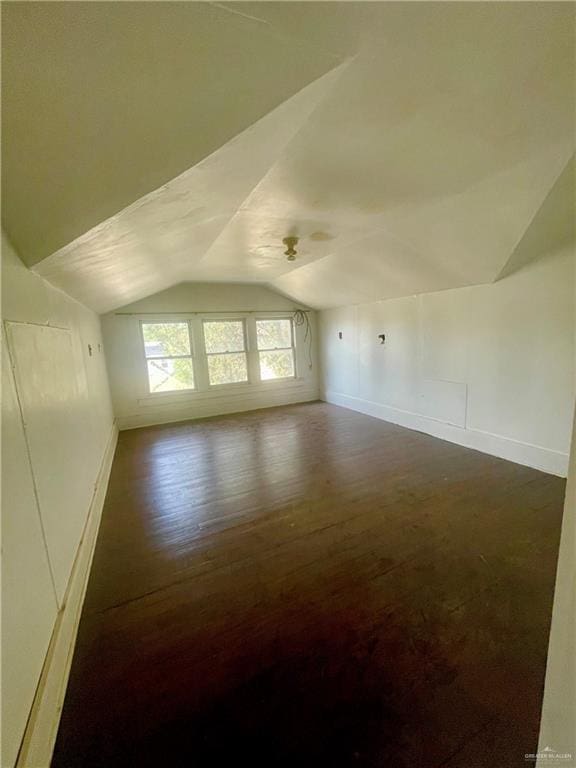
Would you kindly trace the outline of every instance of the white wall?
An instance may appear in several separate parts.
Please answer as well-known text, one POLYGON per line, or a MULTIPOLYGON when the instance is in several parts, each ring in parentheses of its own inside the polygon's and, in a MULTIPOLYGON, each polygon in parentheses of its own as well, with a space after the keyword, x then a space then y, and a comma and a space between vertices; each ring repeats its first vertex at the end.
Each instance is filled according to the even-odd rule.
POLYGON ((102 325, 115 415, 121 429, 242 411, 318 399, 317 325, 315 312, 308 312, 312 331, 312 347, 304 338, 305 326, 296 327, 296 360, 297 376, 294 380, 258 382, 221 387, 206 391, 149 394, 140 325, 142 319, 165 321, 172 319, 202 318, 202 313, 231 313, 229 317, 251 317, 254 312, 261 316, 277 311, 289 314, 302 306, 267 288, 259 285, 184 283, 103 316, 102 325))
POLYGON ((62 609, 72 568, 85 525, 102 459, 114 425, 98 316, 26 269, 2 234, 2 380, 2 531, 3 535, 2 594, 3 653, 2 658, 2 767, 7 768, 14 764, 58 613, 62 609))
POLYGON ((495 283, 324 311, 320 315, 321 365, 323 372, 323 397, 332 402, 556 474, 565 475, 567 471, 575 388, 575 299, 574 294, 575 250, 565 249, 548 256, 495 283), (386 333, 386 345, 380 345, 377 335, 386 333))
POLYGON ((576 765, 576 553, 576 418, 575 414, 570 462, 559 551, 553 610, 548 652, 545 687, 542 710, 538 751, 544 755, 537 763, 537 768, 543 768, 551 763, 546 759, 544 750, 549 747, 562 754, 571 754, 571 760, 558 760, 558 764, 576 765))

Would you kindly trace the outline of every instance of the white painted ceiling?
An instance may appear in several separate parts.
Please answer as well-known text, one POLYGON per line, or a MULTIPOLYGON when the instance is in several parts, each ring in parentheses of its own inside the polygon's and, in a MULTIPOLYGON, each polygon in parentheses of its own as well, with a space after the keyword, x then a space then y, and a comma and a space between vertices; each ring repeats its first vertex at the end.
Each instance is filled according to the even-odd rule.
POLYGON ((38 273, 101 313, 185 281, 261 282, 314 308, 354 303, 495 280, 513 270, 571 229, 574 183, 570 164, 575 148, 574 5, 561 3, 163 3, 16 3, 3 6, 4 126, 4 226, 24 260, 38 273), (282 239, 291 233, 300 237, 296 262, 286 261, 282 239))

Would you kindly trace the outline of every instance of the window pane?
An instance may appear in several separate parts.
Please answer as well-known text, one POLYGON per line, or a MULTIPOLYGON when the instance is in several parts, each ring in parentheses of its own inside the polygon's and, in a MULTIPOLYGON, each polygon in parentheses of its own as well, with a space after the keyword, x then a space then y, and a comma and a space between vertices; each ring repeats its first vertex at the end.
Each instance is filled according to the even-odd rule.
POLYGON ((294 364, 293 353, 291 349, 288 350, 259 352, 260 364, 260 374, 262 380, 267 380, 292 377, 294 376, 294 364))
POLYGON ((208 357, 209 380, 212 385, 231 383, 243 382, 248 381, 246 357, 245 353, 235 354, 221 354, 208 357))
POLYGON ((148 360, 148 375, 150 392, 160 392, 190 389, 195 388, 193 366, 191 358, 148 360))
POLYGON ((188 327, 188 323, 146 323, 142 324, 146 358, 165 357, 191 354, 188 327))
POLYGON ((244 325, 243 321, 211 321, 203 323, 206 351, 208 353, 213 353, 236 352, 245 350, 244 335, 244 325))
POLYGON ((292 347, 291 321, 288 319, 274 319, 272 320, 256 320, 257 334, 257 341, 258 349, 271 349, 292 347))

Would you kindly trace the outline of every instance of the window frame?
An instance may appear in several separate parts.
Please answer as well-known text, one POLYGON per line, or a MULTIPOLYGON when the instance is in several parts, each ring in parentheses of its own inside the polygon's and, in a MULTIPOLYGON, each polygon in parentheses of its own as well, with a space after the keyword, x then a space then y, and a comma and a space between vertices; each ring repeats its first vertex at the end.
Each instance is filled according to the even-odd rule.
POLYGON ((179 394, 185 395, 186 394, 199 392, 198 383, 197 369, 195 357, 194 336, 192 331, 190 319, 172 319, 168 320, 164 319, 159 320, 151 318, 139 320, 146 384, 146 392, 148 396, 173 396, 179 394), (186 355, 165 355, 148 357, 146 353, 146 343, 144 335, 144 325, 187 325, 190 354, 186 355), (191 359, 194 386, 183 388, 170 390, 154 391, 150 390, 150 379, 148 371, 148 362, 152 360, 176 360, 179 359, 191 359))
POLYGON ((255 317, 255 347, 259 380, 263 384, 268 385, 272 383, 279 382, 293 381, 298 378, 297 365, 297 356, 295 332, 294 319, 292 315, 285 316, 255 317), (290 325, 290 332, 291 346, 287 347, 279 347, 263 349, 261 350, 258 345, 258 322, 269 322, 275 320, 287 320, 290 325), (285 351, 290 349, 292 353, 293 369, 293 374, 289 376, 267 379, 263 379, 261 374, 260 353, 264 352, 285 351))
MULTIPOLYGON (((231 396, 235 390, 257 391, 272 388, 276 385, 292 386, 300 380, 301 357, 302 353, 297 328, 290 310, 281 313, 262 310, 205 312, 200 311, 178 312, 141 313, 132 318, 139 327, 141 350, 137 356, 140 361, 138 379, 138 396, 143 402, 155 400, 175 403, 205 398, 222 397, 229 389, 231 396), (204 322, 241 322, 243 329, 244 349, 237 353, 245 355, 247 374, 246 381, 217 384, 210 384, 208 361, 209 355, 233 354, 228 352, 218 353, 207 353, 205 347, 204 322), (260 367, 260 352, 258 348, 257 321, 289 320, 291 329, 291 347, 293 356, 294 372, 293 376, 271 379, 262 379, 260 367), (143 325, 166 325, 187 323, 190 348, 190 355, 164 355, 156 357, 146 357, 143 325), (147 364, 151 360, 172 360, 191 358, 194 381, 194 388, 151 392, 147 364)), ((290 347, 278 347, 279 351, 290 347)))
POLYGON ((250 361, 249 356, 250 350, 249 339, 246 322, 247 318, 242 316, 224 317, 204 317, 200 318, 200 324, 204 357, 205 361, 207 384, 209 390, 227 387, 233 388, 242 387, 253 384, 250 373, 250 361), (205 325, 208 323, 231 323, 230 322, 241 323, 243 335, 243 350, 220 352, 207 352, 206 348, 205 325), (244 354, 246 365, 246 378, 244 381, 232 382, 225 382, 217 384, 211 383, 210 379, 209 358, 218 356, 229 355, 232 354, 244 354))

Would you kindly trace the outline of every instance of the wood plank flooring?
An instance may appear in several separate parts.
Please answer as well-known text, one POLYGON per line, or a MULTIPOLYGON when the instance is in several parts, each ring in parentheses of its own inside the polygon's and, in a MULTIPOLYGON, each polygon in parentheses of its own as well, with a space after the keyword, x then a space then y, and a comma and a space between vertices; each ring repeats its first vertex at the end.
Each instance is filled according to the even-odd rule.
POLYGON ((213 766, 374 766, 390 768, 507 768, 527 765, 523 756, 536 748, 565 482, 561 479, 321 402, 120 433, 54 757, 53 768, 213 766))

